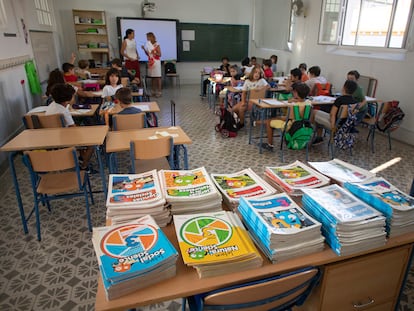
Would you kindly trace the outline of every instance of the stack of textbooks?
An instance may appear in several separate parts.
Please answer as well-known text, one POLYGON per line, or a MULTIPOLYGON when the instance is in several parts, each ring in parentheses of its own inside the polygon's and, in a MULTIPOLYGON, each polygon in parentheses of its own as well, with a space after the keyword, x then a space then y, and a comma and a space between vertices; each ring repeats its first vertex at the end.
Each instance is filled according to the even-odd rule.
POLYGON ((322 223, 322 232, 327 242, 336 254, 340 255, 347 255, 373 248, 379 247, 384 245, 386 241, 385 218, 380 212, 357 198, 348 191, 335 184, 316 189, 303 189, 304 194, 302 197, 303 207, 309 214, 322 223))
POLYGON ((332 159, 334 160, 323 162, 309 162, 310 165, 321 173, 329 177, 334 180, 341 185, 346 182, 361 182, 366 180, 375 176, 375 174, 368 171, 359 167, 346 162, 342 161, 338 159, 332 159))
POLYGON ((280 193, 269 197, 249 199, 242 197, 238 209, 249 232, 258 246, 269 259, 273 262, 279 261, 324 250, 324 239, 321 233, 321 223, 312 218, 303 210, 285 193, 280 193))
POLYGON ((289 164, 285 166, 271 167, 265 167, 265 175, 267 179, 271 185, 282 190, 290 195, 303 195, 301 189, 306 188, 316 188, 328 185, 330 182, 329 178, 326 177, 298 160, 293 163, 289 164))
POLYGON ((262 266, 263 260, 261 256, 237 215, 232 212, 226 211, 221 211, 213 213, 208 213, 185 215, 174 215, 174 224, 179 245, 182 257, 185 264, 195 268, 200 278, 209 277, 246 270, 262 266))
POLYGON ((250 167, 241 171, 231 174, 211 174, 213 181, 222 194, 225 202, 229 207, 236 209, 239 203, 239 199, 242 197, 262 197, 271 195, 276 193, 276 190, 256 174, 250 167))
POLYGON ((95 228, 94 227, 92 241, 96 253, 107 300, 112 300, 141 288, 149 286, 153 284, 175 276, 176 274, 176 262, 179 254, 151 216, 147 215, 133 222, 121 225, 95 228))
POLYGON ((222 209, 222 197, 214 185, 204 167, 203 167, 191 170, 160 170, 159 175, 162 189, 168 203, 171 204, 171 213, 174 215, 205 212, 214 211, 218 211, 222 209))
POLYGON ((145 215, 151 215, 155 220, 159 226, 163 227, 171 222, 171 214, 162 191, 156 169, 142 174, 125 174, 123 175, 113 174, 109 176, 109 182, 107 200, 106 204, 107 208, 107 217, 111 222, 111 224, 119 224, 134 220, 145 215))
POLYGON ((361 183, 345 183, 344 186, 356 196, 368 204, 372 206, 384 214, 387 220, 387 233, 390 237, 410 232, 414 232, 414 198, 404 193, 383 178, 379 177, 375 177, 361 183))

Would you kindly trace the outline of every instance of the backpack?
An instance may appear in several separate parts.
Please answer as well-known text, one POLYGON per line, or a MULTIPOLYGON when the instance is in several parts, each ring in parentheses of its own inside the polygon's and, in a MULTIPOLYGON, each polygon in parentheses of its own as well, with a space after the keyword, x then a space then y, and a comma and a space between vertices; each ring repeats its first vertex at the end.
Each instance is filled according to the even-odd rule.
POLYGON ((394 101, 390 103, 391 106, 386 113, 381 116, 377 123, 377 126, 378 130, 383 132, 396 130, 399 126, 404 118, 405 114, 398 105, 399 103, 398 101, 394 101))
POLYGON ((176 69, 175 64, 171 62, 167 62, 165 65, 165 74, 171 74, 176 73, 176 69))
POLYGON ((231 112, 225 108, 223 107, 219 109, 221 109, 220 122, 215 127, 216 131, 221 133, 223 137, 236 137, 237 135, 238 128, 237 123, 237 119, 233 116, 233 112, 231 112))
MULTIPOLYGON (((353 131, 357 123, 358 117, 357 119, 357 114, 353 112, 351 105, 348 105, 348 113, 347 118, 343 124, 337 130, 334 136, 334 142, 335 146, 341 149, 351 149, 355 143, 356 137, 356 133, 353 131)), ((358 110, 359 106, 358 102, 353 110, 358 110)))
POLYGON ((313 128, 309 120, 311 107, 310 105, 306 105, 303 118, 300 117, 299 108, 297 105, 293 106, 294 116, 295 120, 288 131, 285 135, 285 139, 287 144, 287 148, 291 149, 298 150, 305 148, 313 136, 313 128))

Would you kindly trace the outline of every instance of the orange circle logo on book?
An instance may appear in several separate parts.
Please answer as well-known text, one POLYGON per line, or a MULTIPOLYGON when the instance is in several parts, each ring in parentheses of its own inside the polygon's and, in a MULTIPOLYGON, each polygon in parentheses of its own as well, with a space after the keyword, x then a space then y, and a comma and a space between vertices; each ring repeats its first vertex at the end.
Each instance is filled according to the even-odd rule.
POLYGON ((200 216, 189 220, 183 225, 180 233, 183 240, 187 243, 196 247, 201 246, 205 246, 212 245, 219 246, 229 241, 232 235, 232 229, 231 225, 224 221, 220 219, 214 217, 208 216, 200 216))

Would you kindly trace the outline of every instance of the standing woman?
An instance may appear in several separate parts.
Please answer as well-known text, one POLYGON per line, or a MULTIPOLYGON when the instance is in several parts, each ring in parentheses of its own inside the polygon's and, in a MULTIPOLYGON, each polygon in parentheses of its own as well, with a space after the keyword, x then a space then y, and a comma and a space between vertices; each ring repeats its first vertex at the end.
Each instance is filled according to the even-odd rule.
POLYGON ((122 43, 121 50, 121 54, 123 55, 125 62, 125 68, 129 70, 129 71, 134 70, 135 72, 135 77, 139 79, 140 79, 140 73, 139 56, 137 51, 136 42, 134 38, 134 30, 132 29, 127 29, 126 34, 122 43))
POLYGON ((148 76, 152 78, 152 90, 156 97, 160 97, 162 95, 161 90, 161 50, 159 44, 157 43, 155 35, 152 32, 146 33, 147 39, 146 45, 141 47, 145 52, 148 57, 148 76))

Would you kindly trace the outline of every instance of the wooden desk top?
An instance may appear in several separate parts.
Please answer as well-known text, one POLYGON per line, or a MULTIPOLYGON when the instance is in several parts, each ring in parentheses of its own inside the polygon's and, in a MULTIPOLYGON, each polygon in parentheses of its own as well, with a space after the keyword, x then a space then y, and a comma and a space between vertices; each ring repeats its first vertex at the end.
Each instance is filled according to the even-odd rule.
MULTIPOLYGON (((145 112, 160 112, 160 109, 158 104, 155 100, 150 102, 141 102, 133 103, 130 105, 139 108, 145 112)), ((114 107, 107 110, 110 115, 116 114, 123 110, 124 109, 120 106, 121 105, 116 103, 114 107)), ((101 110, 99 115, 103 115, 106 110, 101 110)))
MULTIPOLYGON (((90 109, 73 109, 71 105, 69 108, 70 113, 71 111, 72 116, 79 116, 79 117, 83 116, 87 117, 88 116, 94 116, 95 113, 99 106, 98 104, 92 104, 90 109)), ((26 113, 26 115, 30 115, 34 114, 39 115, 44 115, 47 106, 39 106, 41 107, 37 107, 26 113)))
MULTIPOLYGON (((174 278, 160 282, 114 300, 107 301, 101 279, 99 277, 95 308, 97 311, 102 310, 125 310, 134 307, 147 305, 188 296, 239 283, 276 275, 309 266, 320 266, 343 261, 360 256, 408 244, 414 243, 414 232, 389 239, 385 246, 356 254, 347 256, 337 256, 327 245, 324 251, 283 261, 279 263, 273 264, 263 256, 264 263, 262 267, 245 271, 215 277, 199 279, 195 269, 185 266, 180 255, 177 261, 177 274, 174 278)), ((178 252, 179 250, 178 244, 173 224, 163 228, 163 230, 178 252)))
POLYGON ((192 142, 191 140, 181 127, 177 126, 171 127, 157 127, 140 129, 134 130, 112 131, 107 134, 106 147, 106 151, 109 153, 113 152, 117 152, 129 150, 130 146, 130 141, 136 139, 146 139, 152 136, 156 135, 156 132, 163 132, 165 131, 171 134, 177 134, 177 137, 173 137, 174 145, 191 144, 192 142))
POLYGON ((89 146, 102 145, 109 128, 104 125, 100 126, 83 126, 63 128, 30 129, 25 130, 11 140, 0 148, 0 151, 20 151, 36 149, 45 149, 66 147, 73 146, 89 146))

